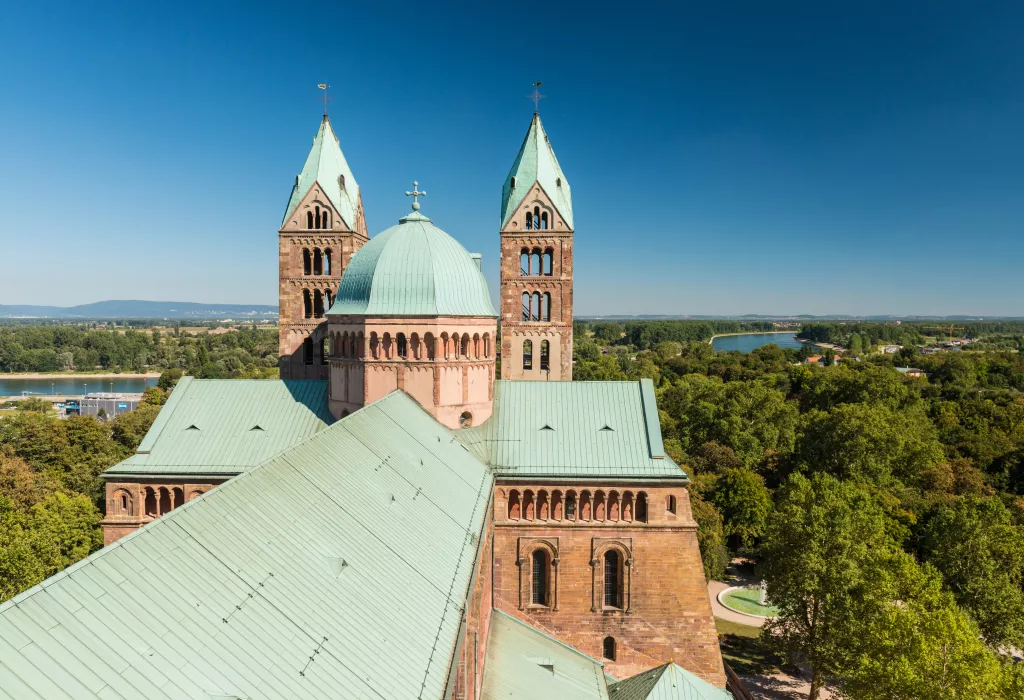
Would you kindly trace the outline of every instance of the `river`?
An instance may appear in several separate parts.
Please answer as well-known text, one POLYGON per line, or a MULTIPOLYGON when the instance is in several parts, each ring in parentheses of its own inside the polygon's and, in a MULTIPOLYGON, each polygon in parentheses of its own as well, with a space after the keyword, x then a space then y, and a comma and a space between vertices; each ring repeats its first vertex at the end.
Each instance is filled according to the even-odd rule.
POLYGON ((142 393, 147 387, 156 385, 158 378, 105 378, 95 377, 73 378, 4 378, 0 374, 0 396, 18 396, 25 392, 29 395, 51 395, 56 394, 78 396, 91 392, 142 393))
POLYGON ((796 340, 796 335, 790 331, 782 333, 764 333, 720 336, 713 339, 712 346, 715 351, 738 351, 742 353, 748 353, 759 347, 772 343, 784 348, 799 349, 802 344, 796 340))

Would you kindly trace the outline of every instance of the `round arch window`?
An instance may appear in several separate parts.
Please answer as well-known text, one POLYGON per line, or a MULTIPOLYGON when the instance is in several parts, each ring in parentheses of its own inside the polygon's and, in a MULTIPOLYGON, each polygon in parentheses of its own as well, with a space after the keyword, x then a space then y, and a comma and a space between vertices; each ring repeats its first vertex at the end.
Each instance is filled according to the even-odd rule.
POLYGON ((460 416, 459 420, 459 424, 460 428, 463 428, 472 426, 473 417, 470 411, 464 411, 460 416))

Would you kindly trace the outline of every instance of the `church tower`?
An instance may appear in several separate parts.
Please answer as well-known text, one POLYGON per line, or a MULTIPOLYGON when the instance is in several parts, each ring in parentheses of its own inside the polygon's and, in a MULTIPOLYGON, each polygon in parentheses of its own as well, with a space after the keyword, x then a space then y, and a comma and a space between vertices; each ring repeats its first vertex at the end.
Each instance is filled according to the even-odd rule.
POLYGON ((279 234, 279 366, 281 379, 328 379, 329 364, 325 314, 332 304, 344 269, 352 256, 368 239, 359 187, 340 148, 339 142, 325 113, 301 173, 296 177, 279 234))
POLYGON ((501 212, 500 291, 501 379, 528 380, 572 380, 573 271, 573 217, 570 187, 560 167, 540 119, 535 111, 526 136, 503 187, 501 212))

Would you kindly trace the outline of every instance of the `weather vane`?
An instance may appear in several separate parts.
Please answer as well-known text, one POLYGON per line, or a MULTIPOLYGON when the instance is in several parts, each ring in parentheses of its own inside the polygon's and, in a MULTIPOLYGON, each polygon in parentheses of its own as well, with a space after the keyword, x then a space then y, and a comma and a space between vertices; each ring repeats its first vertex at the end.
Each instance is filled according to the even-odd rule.
POLYGON ((414 181, 414 187, 413 191, 406 191, 406 196, 412 196, 413 200, 412 207, 413 211, 417 211, 420 209, 420 205, 417 200, 418 196, 425 196, 428 194, 424 191, 418 191, 418 181, 414 181))
POLYGON ((535 105, 535 113, 539 113, 539 101, 545 97, 546 97, 539 92, 539 88, 543 82, 539 81, 533 83, 534 87, 534 92, 526 97, 533 100, 535 105))
POLYGON ((334 99, 329 97, 328 96, 327 91, 330 86, 327 84, 318 84, 319 89, 323 90, 323 94, 324 110, 323 116, 326 117, 328 116, 328 101, 334 99))

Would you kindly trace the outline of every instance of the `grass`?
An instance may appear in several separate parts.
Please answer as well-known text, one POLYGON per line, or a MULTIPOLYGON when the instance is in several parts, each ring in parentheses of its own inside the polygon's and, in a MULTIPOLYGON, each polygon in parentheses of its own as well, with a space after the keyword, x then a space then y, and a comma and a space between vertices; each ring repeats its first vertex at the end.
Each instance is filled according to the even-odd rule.
POLYGON ((721 644, 721 650, 723 657, 736 672, 742 675, 767 675, 783 670, 783 660, 768 649, 761 641, 759 628, 715 618, 715 622, 721 644))
POLYGON ((742 588, 735 590, 729 591, 722 596, 722 601, 728 607, 742 613, 770 617, 774 616, 778 614, 778 609, 772 606, 765 606, 760 604, 760 588, 742 588))

